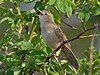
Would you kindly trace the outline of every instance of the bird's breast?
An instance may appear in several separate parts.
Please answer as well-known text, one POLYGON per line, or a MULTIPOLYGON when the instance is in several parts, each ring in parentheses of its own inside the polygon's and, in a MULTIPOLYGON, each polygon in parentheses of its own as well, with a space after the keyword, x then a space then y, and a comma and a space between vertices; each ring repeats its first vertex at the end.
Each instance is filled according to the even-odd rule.
POLYGON ((42 31, 42 36, 44 40, 49 47, 54 49, 58 47, 59 41, 58 37, 55 35, 54 30, 55 29, 51 29, 47 30, 46 29, 43 33, 42 31))

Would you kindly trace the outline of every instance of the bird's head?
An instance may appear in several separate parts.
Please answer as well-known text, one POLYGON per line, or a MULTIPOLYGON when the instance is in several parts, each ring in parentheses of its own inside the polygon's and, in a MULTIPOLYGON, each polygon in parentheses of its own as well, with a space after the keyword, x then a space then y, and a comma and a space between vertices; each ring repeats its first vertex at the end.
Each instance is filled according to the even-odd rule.
POLYGON ((40 23, 41 21, 44 22, 54 22, 54 20, 53 15, 49 12, 51 11, 45 10, 41 10, 43 11, 39 10, 40 14, 38 15, 39 17, 40 23))

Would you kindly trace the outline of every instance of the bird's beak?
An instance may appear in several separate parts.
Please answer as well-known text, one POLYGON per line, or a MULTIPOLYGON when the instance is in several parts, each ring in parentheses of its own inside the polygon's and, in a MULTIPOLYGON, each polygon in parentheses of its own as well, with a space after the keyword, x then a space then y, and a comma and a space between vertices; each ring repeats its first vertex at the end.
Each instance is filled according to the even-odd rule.
POLYGON ((37 9, 39 11, 39 15, 43 15, 44 14, 41 10, 37 9))

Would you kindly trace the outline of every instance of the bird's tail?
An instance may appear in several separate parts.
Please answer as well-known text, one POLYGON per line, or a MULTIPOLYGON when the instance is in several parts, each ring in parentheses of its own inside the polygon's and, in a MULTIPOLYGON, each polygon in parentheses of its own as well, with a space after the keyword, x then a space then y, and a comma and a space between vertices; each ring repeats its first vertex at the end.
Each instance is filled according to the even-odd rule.
POLYGON ((76 69, 80 68, 79 67, 79 64, 74 54, 71 49, 67 49, 69 48, 65 45, 61 48, 61 54, 60 52, 59 59, 62 60, 63 59, 68 61, 68 63, 76 69))

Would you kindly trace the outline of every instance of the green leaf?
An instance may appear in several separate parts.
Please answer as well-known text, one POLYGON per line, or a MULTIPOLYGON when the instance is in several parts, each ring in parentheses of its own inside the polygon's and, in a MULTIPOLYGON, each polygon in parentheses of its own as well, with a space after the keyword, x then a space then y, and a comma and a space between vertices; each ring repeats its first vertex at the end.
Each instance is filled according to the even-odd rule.
POLYGON ((87 21, 90 17, 90 13, 85 13, 84 20, 87 21))
POLYGON ((95 67, 94 69, 93 67, 93 75, 99 75, 98 72, 99 70, 100 72, 100 68, 99 67, 95 67))
POLYGON ((55 0, 49 0, 48 4, 51 5, 52 5, 57 1, 55 0))
POLYGON ((57 72, 49 71, 49 75, 59 75, 59 73, 57 72))
POLYGON ((5 36, 0 40, 0 45, 2 45, 11 40, 12 34, 9 34, 5 36))
POLYGON ((4 17, 6 18, 1 19, 0 23, 1 23, 7 20, 11 22, 12 23, 14 23, 14 20, 13 19, 9 17, 4 17))
POLYGON ((26 63, 22 63, 22 67, 25 67, 26 65, 26 63))
POLYGON ((32 45, 34 45, 30 42, 26 41, 22 41, 21 44, 21 49, 23 50, 27 50, 32 49, 32 45))
POLYGON ((14 75, 14 71, 10 69, 7 69, 6 74, 4 75, 14 75))
POLYGON ((0 0, 0 4, 4 3, 4 0, 0 0))
POLYGON ((72 13, 72 9, 71 5, 66 8, 67 16, 70 17, 71 17, 72 13))
POLYGON ((45 54, 45 52, 41 50, 34 50, 29 54, 33 56, 38 55, 45 54))
POLYGON ((50 54, 52 51, 48 46, 46 49, 46 53, 50 54))
POLYGON ((84 13, 83 12, 79 12, 78 15, 79 20, 80 19, 84 19, 84 13))
POLYGON ((67 3, 72 5, 75 6, 74 0, 73 1, 69 0, 65 0, 67 3))
POLYGON ((43 61, 38 59, 36 59, 35 62, 38 66, 39 65, 43 64, 43 61))
POLYGON ((4 58, 4 55, 2 54, 0 54, 0 60, 1 62, 4 58))
POLYGON ((30 2, 30 0, 25 0, 22 2, 30 2))
POLYGON ((72 14, 72 8, 70 3, 67 3, 67 1, 63 1, 59 0, 58 2, 57 0, 57 7, 58 7, 60 11, 65 12, 63 13, 67 12, 67 16, 70 17, 72 14))
POLYGON ((100 15, 100 8, 95 11, 96 15, 100 15))
POLYGON ((91 8, 91 10, 92 14, 97 15, 99 15, 100 13, 100 6, 95 6, 91 8))
POLYGON ((34 8, 37 8, 35 9, 40 8, 38 9, 43 10, 45 6, 46 5, 41 2, 37 1, 34 8))
POLYGON ((14 71, 14 75, 18 75, 20 71, 14 71))
POLYGON ((65 12, 64 8, 64 4, 63 1, 59 0, 57 0, 57 7, 58 7, 60 11, 65 12))
POLYGON ((68 62, 65 60, 61 60, 61 64, 64 64, 68 62))
POLYGON ((78 17, 78 18, 83 20, 86 21, 90 18, 90 13, 83 12, 79 12, 78 17))

